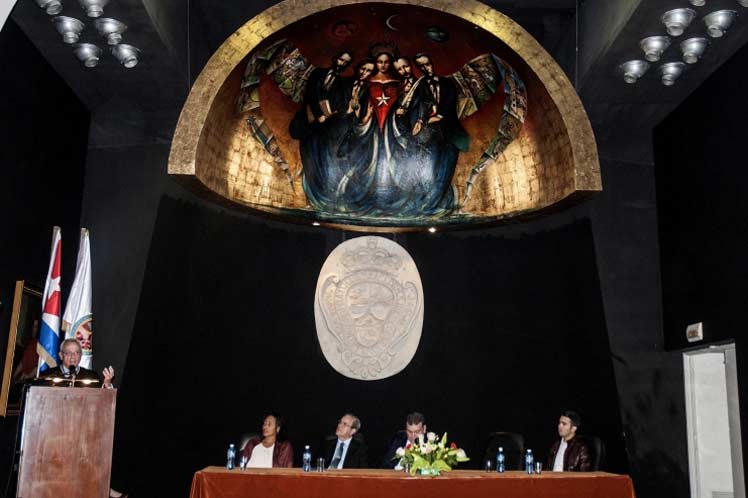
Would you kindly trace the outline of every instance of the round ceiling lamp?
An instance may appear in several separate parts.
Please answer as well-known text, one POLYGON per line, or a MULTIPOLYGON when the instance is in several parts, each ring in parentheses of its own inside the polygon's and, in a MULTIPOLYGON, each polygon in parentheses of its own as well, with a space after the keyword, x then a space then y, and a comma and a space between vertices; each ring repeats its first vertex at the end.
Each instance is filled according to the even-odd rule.
POLYGON ((623 78, 626 83, 631 84, 635 83, 645 74, 649 67, 649 63, 642 60, 632 60, 621 64, 620 69, 623 74, 623 78))
POLYGON ((120 43, 111 48, 111 52, 124 67, 129 68, 135 67, 138 63, 138 58, 140 51, 140 49, 130 45, 120 43))
POLYGON ((39 7, 44 9, 48 15, 55 15, 59 14, 62 10, 62 5, 61 0, 35 0, 39 7))
POLYGON ((105 7, 110 0, 78 0, 80 5, 85 11, 88 17, 96 18, 101 17, 104 11, 104 5, 105 7))
POLYGON ((669 37, 665 36, 651 36, 640 40, 640 46, 644 52, 646 61, 655 62, 659 60, 665 50, 669 47, 671 42, 669 37))
POLYGON ((723 36, 731 26, 738 12, 731 10, 720 10, 711 13, 704 17, 704 22, 707 28, 708 35, 713 38, 718 38, 723 36))
POLYGON ((122 41, 122 34, 127 30, 127 26, 123 23, 115 19, 107 18, 99 18, 94 21, 95 26, 100 35, 104 37, 109 45, 116 45, 122 41))
POLYGON ((682 62, 670 62, 664 64, 660 67, 661 81, 663 85, 667 86, 671 86, 675 84, 676 80, 680 77, 683 72, 685 68, 685 64, 682 62))
POLYGON ((84 27, 83 23, 77 19, 64 16, 59 16, 52 19, 55 28, 62 37, 64 43, 72 44, 77 42, 84 27))
POLYGON ((688 8, 672 9, 664 13, 661 19, 667 30, 668 34, 676 37, 681 35, 690 24, 696 15, 694 10, 688 8))
POLYGON ((684 62, 691 64, 697 63, 705 51, 708 44, 707 38, 699 37, 694 37, 683 41, 680 46, 684 62))
POLYGON ((98 46, 88 43, 82 43, 74 45, 74 55, 85 65, 83 66, 91 68, 97 66, 102 51, 98 46))

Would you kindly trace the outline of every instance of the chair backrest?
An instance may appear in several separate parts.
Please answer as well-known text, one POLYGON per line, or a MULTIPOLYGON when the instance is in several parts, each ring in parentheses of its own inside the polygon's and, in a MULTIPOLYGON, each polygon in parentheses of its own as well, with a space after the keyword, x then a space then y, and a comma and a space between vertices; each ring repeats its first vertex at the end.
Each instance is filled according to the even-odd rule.
POLYGON ((483 460, 484 464, 488 460, 494 461, 497 453, 498 447, 503 447, 503 451, 505 456, 505 466, 507 470, 522 470, 524 450, 524 439, 521 434, 509 432, 493 432, 488 435, 486 447, 483 460))
POLYGON ((605 459, 605 446, 602 440, 598 437, 590 435, 578 435, 577 437, 586 443, 591 453, 591 471, 599 471, 605 459))
POLYGON ((255 433, 245 433, 240 436, 239 440, 239 444, 236 446, 237 450, 237 455, 243 451, 250 439, 254 438, 255 437, 259 437, 259 434, 255 433))

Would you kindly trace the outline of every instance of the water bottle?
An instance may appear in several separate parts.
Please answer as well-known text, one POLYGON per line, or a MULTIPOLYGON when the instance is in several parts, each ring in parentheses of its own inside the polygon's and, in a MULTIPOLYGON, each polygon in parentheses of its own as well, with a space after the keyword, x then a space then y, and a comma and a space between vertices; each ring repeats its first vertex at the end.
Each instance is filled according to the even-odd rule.
POLYGON ((503 451, 503 447, 499 447, 497 452, 496 459, 496 468, 498 473, 504 473, 505 471, 505 456, 503 451))
POLYGON ((235 446, 232 442, 232 444, 230 444, 227 452, 227 461, 226 466, 227 470, 231 470, 234 468, 235 458, 235 446))
POLYGON ((533 454, 531 449, 527 449, 526 452, 525 459, 525 463, 526 471, 529 475, 534 473, 534 459, 533 454))
POLYGON ((312 470, 311 467, 312 456, 311 452, 310 447, 309 445, 305 445, 302 458, 303 460, 303 471, 305 472, 309 472, 312 470))

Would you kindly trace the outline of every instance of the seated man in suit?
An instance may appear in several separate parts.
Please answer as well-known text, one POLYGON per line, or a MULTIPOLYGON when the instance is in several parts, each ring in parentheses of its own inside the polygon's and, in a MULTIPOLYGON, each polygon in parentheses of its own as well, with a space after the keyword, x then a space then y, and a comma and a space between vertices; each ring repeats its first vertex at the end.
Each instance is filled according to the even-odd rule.
POLYGON ((559 419, 558 426, 558 432, 560 439, 555 442, 550 451, 547 463, 547 469, 555 471, 589 471, 591 468, 591 462, 590 451, 586 444, 578 438, 575 437, 578 429, 581 425, 581 418, 579 414, 571 410, 567 410, 562 413, 559 419))
POLYGON ((360 430, 361 424, 360 419, 351 413, 347 413, 338 421, 335 433, 336 438, 330 440, 325 443, 325 457, 329 464, 329 469, 357 468, 368 468, 367 448, 364 442, 353 438, 354 435, 360 430))
POLYGON ((75 378, 76 380, 76 385, 89 385, 93 387, 113 388, 112 381, 114 374, 114 369, 110 366, 102 370, 103 382, 96 372, 79 366, 82 355, 82 349, 77 339, 65 339, 60 345, 59 352, 59 357, 62 361, 58 366, 43 372, 38 378, 39 382, 43 384, 67 386, 67 382, 75 378), (62 379, 62 382, 56 382, 52 379, 62 379))
POLYGON ((408 443, 413 444, 417 437, 422 434, 425 437, 427 430, 424 415, 418 412, 413 412, 406 416, 405 430, 398 431, 393 437, 388 450, 385 455, 382 465, 385 468, 393 468, 397 470, 401 470, 400 461, 394 457, 398 448, 404 448, 408 443))

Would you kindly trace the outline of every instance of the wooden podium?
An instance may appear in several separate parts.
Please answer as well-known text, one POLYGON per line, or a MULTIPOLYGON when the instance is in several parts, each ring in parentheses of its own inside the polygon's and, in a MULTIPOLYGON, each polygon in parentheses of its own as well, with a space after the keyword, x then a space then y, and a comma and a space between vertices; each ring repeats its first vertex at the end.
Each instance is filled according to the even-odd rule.
POLYGON ((26 397, 22 434, 17 498, 57 498, 64 496, 87 498, 105 498, 109 496, 116 399, 116 389, 53 387, 31 387, 26 397))

